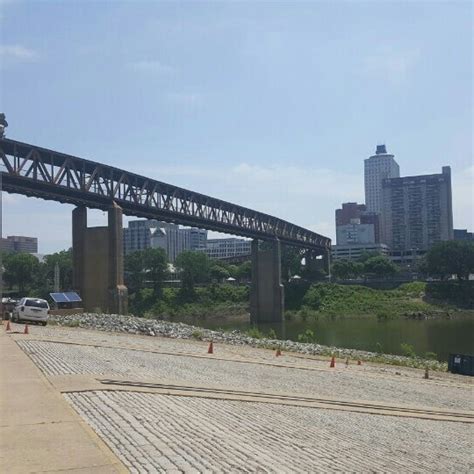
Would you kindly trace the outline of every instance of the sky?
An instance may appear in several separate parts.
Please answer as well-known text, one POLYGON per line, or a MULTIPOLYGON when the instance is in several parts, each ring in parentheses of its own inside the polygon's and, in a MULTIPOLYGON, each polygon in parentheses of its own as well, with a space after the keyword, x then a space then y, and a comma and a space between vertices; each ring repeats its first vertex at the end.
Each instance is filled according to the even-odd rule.
MULTIPOLYGON (((0 0, 0 109, 8 118, 7 137, 122 168, 280 217, 335 239, 334 211, 345 201, 364 202, 363 160, 374 153, 376 145, 384 142, 399 164, 402 176, 441 172, 442 165, 452 166, 454 227, 474 230, 473 203, 473 7, 470 1, 330 2, 190 2, 32 1, 0 0)), ((38 236, 40 254, 71 247, 71 206, 2 192, 2 235, 38 236)), ((101 211, 89 211, 89 225, 105 225, 105 215, 101 211)))

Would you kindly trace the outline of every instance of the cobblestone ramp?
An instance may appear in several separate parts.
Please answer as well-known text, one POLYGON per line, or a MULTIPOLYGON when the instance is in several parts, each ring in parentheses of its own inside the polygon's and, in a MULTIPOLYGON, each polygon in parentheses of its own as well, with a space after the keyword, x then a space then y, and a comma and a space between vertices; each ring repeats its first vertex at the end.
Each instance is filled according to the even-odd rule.
POLYGON ((352 399, 388 402, 400 404, 411 404, 419 406, 456 409, 465 411, 473 408, 472 388, 454 388, 442 386, 433 387, 430 383, 424 383, 420 380, 404 378, 373 377, 369 379, 359 372, 343 371, 309 371, 247 363, 209 359, 202 359, 122 349, 74 345, 31 340, 17 342, 47 376, 77 374, 131 376, 135 379, 151 378, 156 380, 165 379, 183 384, 213 385, 218 384, 223 387, 245 390, 264 390, 352 399))
POLYGON ((418 472, 422 473, 445 472, 468 473, 474 467, 470 458, 473 431, 471 425, 396 418, 295 407, 128 392, 99 392, 66 393, 67 400, 104 440, 132 472, 308 472, 418 472))

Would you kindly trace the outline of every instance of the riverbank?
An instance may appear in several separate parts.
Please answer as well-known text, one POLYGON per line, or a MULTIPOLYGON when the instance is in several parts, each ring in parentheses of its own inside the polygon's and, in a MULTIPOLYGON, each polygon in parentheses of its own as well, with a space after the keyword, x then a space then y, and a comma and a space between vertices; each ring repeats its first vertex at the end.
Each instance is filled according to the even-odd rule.
MULTIPOLYGON (((407 283, 391 290, 375 289, 361 285, 351 285, 331 283, 322 283, 295 282, 285 284, 285 321, 299 320, 304 321, 324 318, 333 320, 348 318, 373 318, 381 321, 399 318, 422 320, 438 318, 443 319, 450 319, 457 316, 460 312, 472 310, 472 305, 469 301, 470 290, 469 281, 464 284, 456 282, 438 282, 434 283, 418 282, 407 283)), ((130 310, 134 315, 166 320, 192 322, 196 320, 209 320, 244 321, 249 311, 249 287, 244 285, 214 284, 208 286, 196 288, 192 294, 185 294, 178 288, 164 288, 159 294, 148 288, 141 290, 130 297, 130 310)))
POLYGON ((335 356, 353 363, 358 360, 382 363, 409 367, 422 368, 426 367, 432 370, 447 371, 447 363, 415 356, 411 357, 389 354, 384 354, 360 350, 321 345, 316 343, 302 342, 265 337, 254 337, 237 330, 228 331, 222 330, 213 330, 181 323, 110 314, 85 313, 76 315, 60 316, 51 316, 49 323, 68 327, 77 327, 112 332, 119 332, 142 335, 167 337, 181 339, 192 339, 205 341, 222 342, 235 345, 246 345, 258 348, 280 349, 284 351, 312 355, 335 356))

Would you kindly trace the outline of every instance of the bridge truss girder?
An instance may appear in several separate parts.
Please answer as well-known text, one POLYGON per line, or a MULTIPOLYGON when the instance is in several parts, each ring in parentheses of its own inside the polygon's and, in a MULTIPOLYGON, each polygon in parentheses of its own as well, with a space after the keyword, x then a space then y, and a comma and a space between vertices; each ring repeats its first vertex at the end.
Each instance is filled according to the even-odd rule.
POLYGON ((2 173, 3 191, 81 206, 107 210, 114 201, 122 208, 125 214, 145 218, 177 223, 255 239, 268 240, 279 239, 282 243, 308 249, 321 255, 330 249, 331 242, 328 238, 278 218, 221 200, 106 165, 9 139, 0 139, 0 161, 3 166, 2 173))

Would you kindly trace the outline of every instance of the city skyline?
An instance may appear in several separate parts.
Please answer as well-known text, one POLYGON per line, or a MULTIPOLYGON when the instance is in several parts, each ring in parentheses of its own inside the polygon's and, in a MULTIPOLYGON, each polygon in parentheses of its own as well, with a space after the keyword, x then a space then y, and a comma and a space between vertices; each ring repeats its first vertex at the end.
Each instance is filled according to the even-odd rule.
MULTIPOLYGON (((7 137, 106 163, 265 212, 331 237, 335 242, 334 211, 342 202, 364 202, 363 161, 373 154, 376 144, 385 143, 400 165, 402 176, 436 173, 443 166, 451 166, 452 174, 454 228, 474 228, 472 214, 474 167, 472 163, 472 52, 470 24, 471 4, 432 4, 428 10, 421 4, 339 4, 251 6, 243 4, 191 6, 140 4, 138 9, 126 4, 92 2, 81 6, 12 1, 0 3, 4 34, 0 46, 1 102, 8 121, 7 137), (61 27, 44 30, 51 18, 61 27), (14 26, 24 24, 21 33, 14 26), (139 31, 131 26, 141 24, 139 31)), ((3 193, 3 235, 31 235, 32 222, 43 254, 71 246, 71 206, 3 193)), ((100 211, 90 211, 90 225, 102 225, 106 220, 100 211)))

